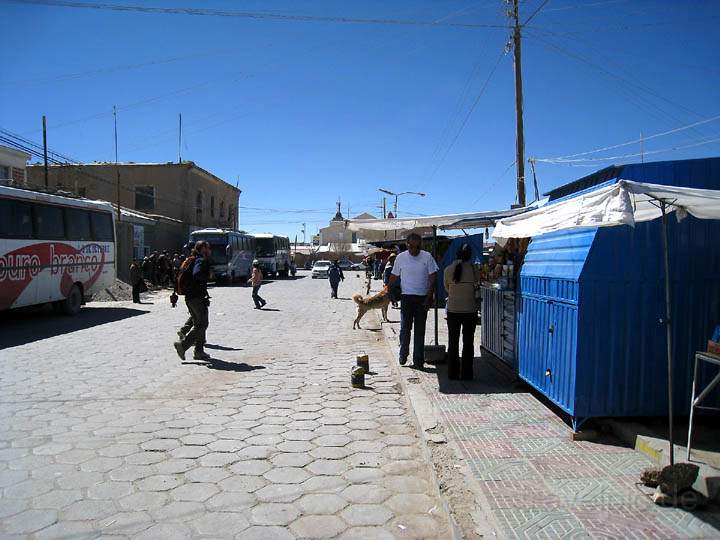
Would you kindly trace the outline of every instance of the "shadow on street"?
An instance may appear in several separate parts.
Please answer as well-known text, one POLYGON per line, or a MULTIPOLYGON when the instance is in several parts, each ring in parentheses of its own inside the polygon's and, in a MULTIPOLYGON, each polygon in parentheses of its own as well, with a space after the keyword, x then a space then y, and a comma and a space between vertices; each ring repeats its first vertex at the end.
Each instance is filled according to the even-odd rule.
POLYGON ((262 369, 266 369, 266 367, 261 365, 255 366, 244 363, 227 362, 216 358, 212 358, 207 361, 195 360, 182 362, 183 365, 195 365, 204 366, 209 369, 223 371, 244 372, 248 372, 262 369))
POLYGON ((0 314, 0 324, 2 328, 0 335, 0 349, 18 346, 35 341, 73 332, 149 313, 148 311, 124 307, 83 307, 76 316, 67 316, 55 313, 47 307, 23 309, 10 310, 0 314))

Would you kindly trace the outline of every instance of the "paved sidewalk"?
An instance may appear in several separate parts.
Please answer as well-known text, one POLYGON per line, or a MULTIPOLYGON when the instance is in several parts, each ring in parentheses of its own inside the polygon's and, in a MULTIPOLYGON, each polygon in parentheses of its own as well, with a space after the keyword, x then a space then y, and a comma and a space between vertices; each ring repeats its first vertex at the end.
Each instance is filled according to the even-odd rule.
MULTIPOLYGON (((720 515, 709 511, 691 513, 680 509, 656 507, 649 499, 650 490, 637 484, 640 472, 652 464, 644 455, 610 438, 602 442, 572 441, 570 427, 498 361, 490 358, 475 358, 475 380, 471 382, 448 381, 445 365, 430 368, 425 372, 404 368, 402 372, 414 407, 436 417, 438 424, 427 435, 442 433, 461 460, 480 511, 474 513, 475 525, 486 534, 510 538, 720 538, 720 515), (413 385, 422 390, 413 392, 413 385)), ((399 322, 383 326, 393 352, 397 351, 399 322)), ((440 344, 447 344, 447 333, 443 311, 440 311, 440 344)), ((428 317, 427 344, 433 343, 433 312, 428 317)), ((391 312, 391 320, 399 320, 399 313, 391 312)))
POLYGON ((0 533, 3 538, 123 538, 235 537, 244 539, 325 538, 451 538, 449 527, 414 421, 386 355, 387 349, 380 332, 353 331, 354 305, 346 298, 362 287, 353 274, 340 286, 341 300, 330 300, 327 280, 281 280, 263 287, 269 310, 253 311, 248 287, 212 289, 208 351, 216 360, 210 363, 187 361, 182 365, 171 346, 175 330, 187 315, 183 305, 171 310, 165 297, 142 307, 127 303, 91 304, 78 317, 18 316, 3 319, 0 340, 0 533), (356 353, 369 353, 374 374, 368 380, 369 389, 351 389, 349 381, 356 353))

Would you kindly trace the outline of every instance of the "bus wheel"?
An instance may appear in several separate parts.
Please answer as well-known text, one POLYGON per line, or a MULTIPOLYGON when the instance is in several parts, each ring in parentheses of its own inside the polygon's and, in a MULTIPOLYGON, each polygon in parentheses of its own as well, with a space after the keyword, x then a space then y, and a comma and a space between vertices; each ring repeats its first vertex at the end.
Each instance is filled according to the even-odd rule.
POLYGON ((80 311, 82 303, 82 294, 80 289, 77 285, 73 285, 67 297, 61 303, 63 313, 67 315, 76 315, 80 311))

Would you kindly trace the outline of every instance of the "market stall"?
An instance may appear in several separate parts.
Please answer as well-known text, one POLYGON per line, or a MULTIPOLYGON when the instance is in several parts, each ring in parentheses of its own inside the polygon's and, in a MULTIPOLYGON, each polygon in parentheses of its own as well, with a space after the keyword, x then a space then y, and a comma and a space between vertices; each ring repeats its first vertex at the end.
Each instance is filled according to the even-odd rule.
MULTIPOLYGON (((491 227, 501 218, 517 215, 527 210, 525 207, 504 210, 416 217, 364 220, 347 220, 346 225, 348 229, 355 231, 365 230, 374 231, 398 231, 398 238, 404 238, 407 232, 414 231, 420 233, 432 233, 431 251, 438 263, 442 262, 439 238, 437 233, 438 229, 443 230, 460 230, 491 227)), ((438 279, 436 284, 434 328, 435 336, 434 345, 438 348, 438 310, 441 306, 440 302, 445 296, 442 280, 438 279)), ((490 318, 487 320, 492 321, 494 333, 502 333, 502 320, 490 318)))
MULTIPOLYGON (((576 427, 591 416, 653 416, 667 413, 669 420, 670 459, 673 463, 673 414, 688 411, 692 373, 690 359, 706 340, 720 313, 720 255, 713 245, 720 233, 720 190, 619 180, 526 214, 499 221, 494 234, 500 243, 505 239, 534 237, 521 276, 522 293, 519 325, 519 375, 570 414, 576 427)), ((720 160, 706 160, 705 169, 711 176, 674 177, 685 184, 720 187, 720 160)), ((660 182, 676 171, 674 161, 650 168, 660 182)))

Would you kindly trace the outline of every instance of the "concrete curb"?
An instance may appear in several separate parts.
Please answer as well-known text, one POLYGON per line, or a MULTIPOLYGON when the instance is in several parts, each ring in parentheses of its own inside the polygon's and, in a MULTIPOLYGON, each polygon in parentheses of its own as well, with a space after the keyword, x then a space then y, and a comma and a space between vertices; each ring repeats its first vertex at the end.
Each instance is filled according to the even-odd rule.
POLYGON ((503 537, 499 534, 500 529, 491 516, 484 509, 489 508, 489 504, 464 460, 457 444, 444 435, 445 430, 439 413, 421 384, 411 384, 399 365, 391 340, 395 339, 392 326, 382 323, 380 315, 376 311, 376 319, 382 330, 383 337, 388 351, 389 364, 396 374, 409 403, 412 416, 415 420, 418 431, 424 443, 423 448, 424 456, 432 466, 432 472, 437 493, 442 502, 452 528, 453 538, 457 540, 466 538, 503 537), (462 481, 475 498, 475 511, 469 512, 475 530, 468 530, 459 524, 453 511, 447 494, 443 492, 435 458, 431 449, 433 445, 441 445, 447 447, 460 466, 456 471, 462 477, 462 481))

